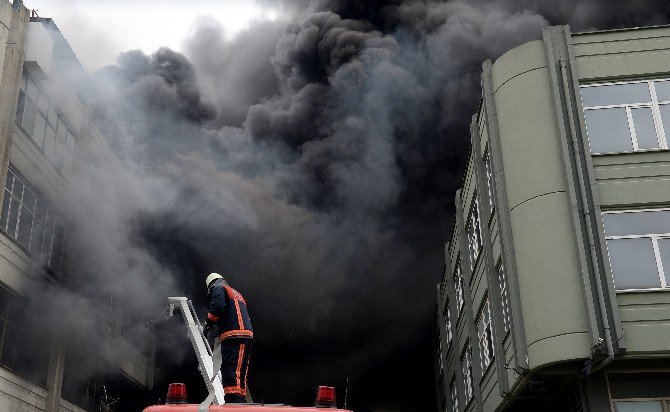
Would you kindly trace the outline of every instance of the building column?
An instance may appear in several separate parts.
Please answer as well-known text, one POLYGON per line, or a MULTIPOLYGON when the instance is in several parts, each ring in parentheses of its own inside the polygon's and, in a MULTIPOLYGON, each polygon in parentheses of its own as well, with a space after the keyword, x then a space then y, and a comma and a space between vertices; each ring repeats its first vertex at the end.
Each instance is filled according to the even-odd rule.
POLYGON ((48 372, 47 379, 47 394, 45 408, 45 412, 58 412, 61 395, 63 381, 63 377, 65 365, 65 352, 62 343, 59 342, 53 345, 50 351, 48 372))
MULTIPOLYGON (((0 119, 0 181, 3 187, 7 173, 11 144, 19 93, 19 86, 23 70, 29 13, 28 9, 24 7, 21 1, 15 1, 11 7, 10 27, 8 33, 7 46, 4 56, 0 56, 3 60, 0 75, 0 119)), ((0 204, 5 191, 0 190, 0 204)))

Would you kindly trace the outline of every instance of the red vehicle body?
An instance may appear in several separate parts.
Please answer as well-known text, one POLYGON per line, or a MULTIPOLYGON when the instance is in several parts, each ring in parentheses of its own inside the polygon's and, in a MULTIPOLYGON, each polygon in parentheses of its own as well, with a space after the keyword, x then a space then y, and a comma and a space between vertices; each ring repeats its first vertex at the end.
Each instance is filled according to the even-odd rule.
MULTIPOLYGON (((352 412, 348 410, 331 408, 301 407, 295 407, 280 405, 239 404, 228 404, 224 405, 211 405, 208 412, 352 412)), ((197 404, 175 404, 171 405, 163 405, 151 406, 144 409, 144 412, 197 412, 198 408, 197 404)))
MULTIPOLYGON (((326 412, 352 412, 348 410, 340 409, 335 408, 335 387, 320 386, 317 392, 316 403, 316 407, 295 407, 278 404, 271 405, 257 404, 231 403, 223 405, 211 405, 208 410, 210 412, 313 412, 317 411, 326 412)), ((186 404, 186 386, 182 383, 174 383, 169 385, 168 392, 165 405, 156 405, 145 408, 143 412, 198 412, 198 404, 186 404)))

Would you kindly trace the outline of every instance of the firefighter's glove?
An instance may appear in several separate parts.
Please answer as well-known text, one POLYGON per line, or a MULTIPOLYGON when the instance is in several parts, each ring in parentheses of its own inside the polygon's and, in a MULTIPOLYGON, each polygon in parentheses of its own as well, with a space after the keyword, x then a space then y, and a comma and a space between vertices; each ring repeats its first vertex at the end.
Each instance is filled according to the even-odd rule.
POLYGON ((203 334, 206 336, 212 331, 214 324, 210 319, 206 319, 205 324, 203 330, 203 334))

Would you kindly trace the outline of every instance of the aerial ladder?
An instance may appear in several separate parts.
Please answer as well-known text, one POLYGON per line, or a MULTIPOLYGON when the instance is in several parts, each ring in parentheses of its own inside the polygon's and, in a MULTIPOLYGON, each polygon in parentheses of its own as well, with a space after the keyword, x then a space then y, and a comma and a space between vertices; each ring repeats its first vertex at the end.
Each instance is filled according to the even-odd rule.
POLYGON ((220 340, 215 338, 213 349, 209 344, 201 326, 191 300, 185 297, 169 297, 168 317, 174 316, 174 309, 179 308, 185 323, 187 331, 187 335, 194 349, 198 362, 198 367, 204 380, 209 393, 208 397, 199 405, 199 411, 207 411, 209 407, 212 403, 222 405, 225 403, 220 371, 221 361, 220 340))

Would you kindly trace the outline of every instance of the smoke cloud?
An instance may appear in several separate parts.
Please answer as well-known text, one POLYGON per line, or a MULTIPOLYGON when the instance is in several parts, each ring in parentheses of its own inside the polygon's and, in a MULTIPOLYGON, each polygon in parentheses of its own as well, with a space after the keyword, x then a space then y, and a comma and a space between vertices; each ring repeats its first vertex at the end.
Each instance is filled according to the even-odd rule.
MULTIPOLYGON (((182 294, 204 302, 204 276, 219 271, 247 298, 257 335, 250 377, 251 391, 257 401, 310 404, 316 384, 336 384, 342 398, 345 376, 350 375, 349 406, 358 412, 397 410, 429 411, 435 408, 430 327, 435 291, 443 266, 443 246, 453 220, 453 195, 460 185, 469 142, 467 129, 480 97, 479 80, 481 62, 526 41, 540 38, 542 26, 569 23, 574 30, 667 23, 670 7, 663 2, 569 1, 550 5, 540 1, 344 1, 285 1, 291 21, 259 21, 230 39, 215 19, 202 19, 187 42, 184 54, 163 48, 150 55, 135 50, 120 54, 117 64, 98 71, 93 78, 99 92, 94 121, 109 135, 122 163, 97 161, 88 166, 89 174, 73 180, 72 220, 78 222, 69 238, 71 280, 65 296, 52 295, 53 306, 72 312, 71 335, 86 338, 98 319, 82 323, 79 316, 103 296, 114 296, 137 319, 160 313, 168 294, 182 294), (81 302, 79 312, 58 302, 81 302)), ((183 346, 173 335, 182 333, 177 325, 159 329, 164 352, 176 363, 164 365, 167 380, 196 370, 183 346)), ((145 328, 140 321, 128 328, 145 328)))

